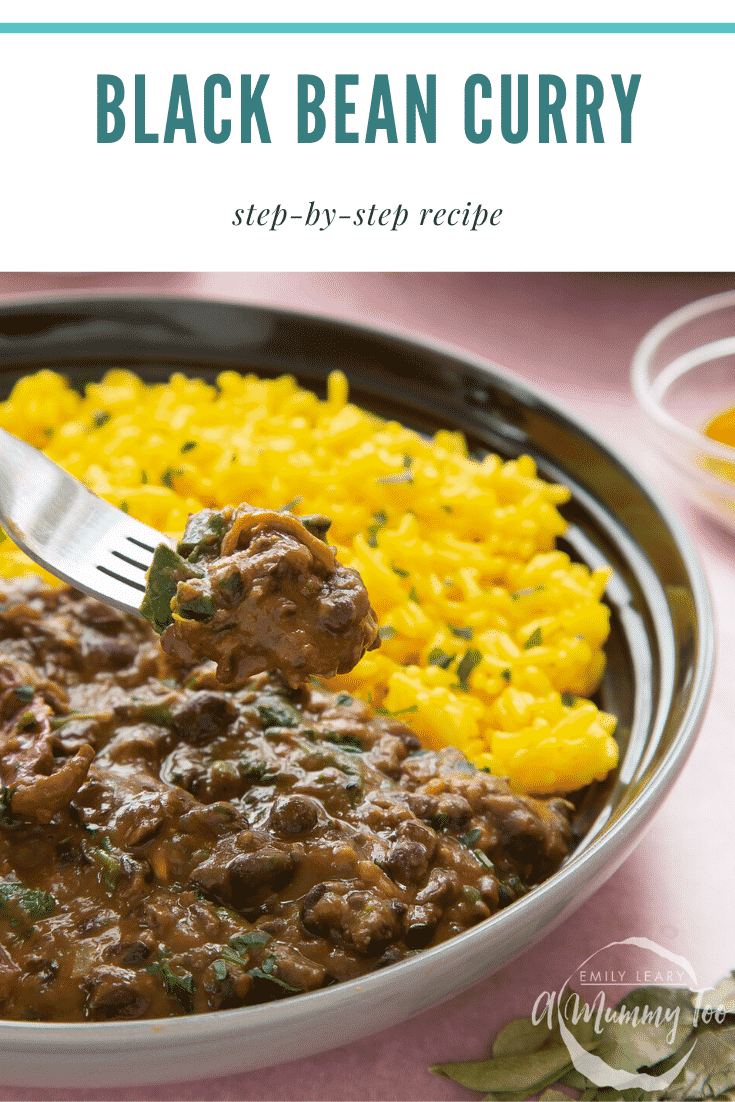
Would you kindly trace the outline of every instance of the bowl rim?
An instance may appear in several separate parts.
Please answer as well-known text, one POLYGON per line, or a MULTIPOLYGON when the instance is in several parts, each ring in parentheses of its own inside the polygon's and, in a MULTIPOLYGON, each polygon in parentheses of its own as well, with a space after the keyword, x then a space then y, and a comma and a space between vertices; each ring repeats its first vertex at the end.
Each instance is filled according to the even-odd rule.
POLYGON ((631 362, 631 383, 636 400, 647 415, 661 428, 672 432, 682 440, 708 452, 714 457, 732 463, 735 457, 735 447, 724 444, 683 423, 665 409, 655 396, 653 381, 650 376, 650 362, 665 339, 690 322, 729 307, 735 307, 735 290, 722 292, 691 302, 667 315, 648 331, 637 346, 631 362))
MULTIPOLYGON (((691 585, 697 626, 699 658, 687 704, 668 752, 649 778, 643 791, 627 804, 611 826, 515 905, 525 910, 526 926, 538 928, 542 937, 571 914, 615 871, 638 843, 643 826, 647 826, 686 763, 704 717, 714 675, 715 645, 713 606, 704 568, 686 527, 656 487, 624 453, 574 412, 570 412, 554 396, 487 358, 410 328, 375 326, 316 311, 292 309, 217 295, 174 293, 141 294, 140 289, 96 293, 84 288, 77 290, 11 295, 0 298, 0 319, 8 308, 88 302, 91 307, 121 301, 231 306, 334 326, 369 339, 387 340, 418 352, 429 351, 462 362, 516 390, 527 403, 536 402, 588 437, 595 446, 607 454, 648 497, 672 536, 691 585), (550 919, 547 901, 565 884, 569 902, 550 919)), ((457 952, 458 943, 488 942, 514 924, 515 906, 503 910, 457 936, 384 969, 291 999, 194 1015, 109 1022, 38 1022, 0 1019, 0 1046, 10 1044, 14 1051, 37 1046, 43 1037, 51 1045, 62 1044, 80 1052, 77 1042, 89 1040, 110 1049, 141 1036, 150 1048, 151 1033, 158 1034, 165 1046, 184 1044, 193 1033, 239 1034, 250 1025, 264 1027, 274 1017, 295 1022, 328 1000, 348 1004, 356 993, 361 1000, 386 994, 399 970, 405 977, 435 971, 457 952)), ((527 939, 498 968, 520 955, 534 942, 527 939)), ((460 991, 490 974, 480 970, 460 991)), ((328 1041, 320 1051, 331 1047, 328 1041)))

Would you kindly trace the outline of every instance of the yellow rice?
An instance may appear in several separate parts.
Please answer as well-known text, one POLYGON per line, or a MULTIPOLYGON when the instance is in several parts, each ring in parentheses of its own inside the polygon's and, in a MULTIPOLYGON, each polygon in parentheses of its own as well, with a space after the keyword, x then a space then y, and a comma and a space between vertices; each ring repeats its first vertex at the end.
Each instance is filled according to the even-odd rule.
MULTIPOLYGON (((20 380, 0 410, 1 426, 34 444, 99 495, 162 532, 179 535, 190 512, 242 501, 269 509, 289 505, 295 513, 321 512, 333 518, 329 536, 341 560, 361 572, 378 617, 384 642, 350 673, 330 683, 406 720, 429 748, 456 744, 476 764, 508 777, 516 790, 533 793, 567 792, 604 777, 616 764, 615 719, 586 699, 597 688, 604 666, 603 646, 609 632, 608 609, 600 602, 609 573, 573 563, 554 544, 566 526, 556 507, 570 497, 566 488, 540 480, 530 456, 505 463, 493 455, 479 462, 469 457, 463 435, 441 430, 429 441, 396 422, 386 422, 349 403, 346 378, 338 371, 330 375, 326 402, 298 386, 291 376, 268 381, 230 371, 220 374, 217 387, 175 373, 168 384, 145 385, 130 371, 112 370, 81 397, 60 375, 44 370, 20 380)), ((7 538, 0 547, 0 574, 13 577, 34 568, 7 538)))

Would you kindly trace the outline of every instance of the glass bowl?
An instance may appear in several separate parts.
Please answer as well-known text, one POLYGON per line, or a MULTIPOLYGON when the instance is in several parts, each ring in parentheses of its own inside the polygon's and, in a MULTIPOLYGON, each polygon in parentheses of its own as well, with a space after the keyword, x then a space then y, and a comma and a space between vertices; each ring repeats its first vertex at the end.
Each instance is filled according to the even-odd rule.
POLYGON ((681 477, 687 492, 696 504, 735 531, 735 447, 716 441, 705 435, 705 428, 716 416, 735 406, 735 290, 696 301, 672 313, 651 329, 637 348, 632 364, 632 385, 637 400, 650 421, 656 446, 681 477))

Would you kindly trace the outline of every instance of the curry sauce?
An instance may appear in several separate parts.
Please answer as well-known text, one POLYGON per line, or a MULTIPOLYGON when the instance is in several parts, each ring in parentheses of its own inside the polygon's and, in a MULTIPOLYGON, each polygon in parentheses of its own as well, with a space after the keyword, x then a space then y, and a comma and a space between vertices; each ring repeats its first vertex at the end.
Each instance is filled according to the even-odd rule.
POLYGON ((70 1021, 164 1017, 252 1004, 314 990, 378 969, 460 933, 505 907, 555 871, 569 851, 571 805, 563 799, 538 800, 513 794, 505 780, 473 767, 458 750, 424 751, 406 724, 344 694, 331 694, 312 681, 293 687, 281 675, 264 672, 223 689, 212 664, 164 654, 150 626, 67 589, 49 589, 35 578, 6 583, 0 619, 0 1017, 70 1021))

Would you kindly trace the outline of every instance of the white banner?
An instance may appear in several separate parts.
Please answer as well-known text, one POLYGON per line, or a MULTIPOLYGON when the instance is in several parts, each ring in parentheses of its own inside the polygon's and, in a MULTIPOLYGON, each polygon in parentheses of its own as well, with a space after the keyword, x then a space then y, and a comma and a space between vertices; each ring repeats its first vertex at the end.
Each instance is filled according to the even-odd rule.
MULTIPOLYGON (((4 218, 3 249, 5 270, 308 270, 729 269, 734 243, 730 139, 734 96, 731 77, 735 24, 716 23, 725 5, 700 3, 696 16, 711 25, 671 22, 680 12, 654 4, 635 4, 637 25, 621 23, 631 10, 615 9, 616 25, 532 24, 549 5, 525 5, 525 28, 478 23, 463 31, 417 19, 414 6, 398 28, 380 20, 405 16, 381 4, 369 13, 374 25, 335 26, 336 5, 324 4, 313 17, 322 27, 288 26, 297 6, 284 4, 267 34, 242 24, 212 25, 242 17, 242 4, 212 3, 194 27, 190 5, 127 5, 127 25, 83 23, 96 17, 85 3, 59 5, 25 4, 23 29, 0 23, 0 130, 5 166, 0 187, 4 218), (131 20, 161 20, 154 28, 131 20)), ((452 18, 477 21, 479 4, 459 4, 452 18)), ((566 4, 555 19, 584 18, 583 5, 566 4)))

